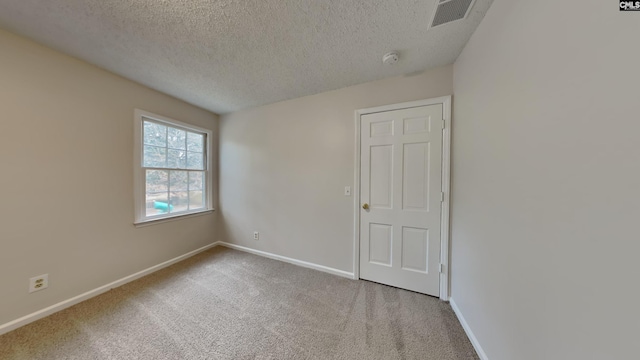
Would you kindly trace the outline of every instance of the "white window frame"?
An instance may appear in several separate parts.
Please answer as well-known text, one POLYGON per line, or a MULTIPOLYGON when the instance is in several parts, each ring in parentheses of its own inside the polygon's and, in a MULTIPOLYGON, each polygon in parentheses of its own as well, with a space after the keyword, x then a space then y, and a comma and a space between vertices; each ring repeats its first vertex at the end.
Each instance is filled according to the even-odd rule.
POLYGON ((135 109, 134 114, 134 156, 133 160, 134 186, 134 208, 135 214, 134 225, 140 225, 175 220, 181 218, 209 213, 213 211, 213 173, 211 164, 212 148, 212 138, 213 134, 211 130, 186 123, 139 109, 135 109), (146 215, 146 174, 143 165, 143 124, 145 118, 168 126, 181 128, 188 131, 197 132, 206 134, 205 155, 205 170, 204 168, 206 194, 205 198, 206 204, 204 209, 174 213, 161 214, 150 217, 146 215))

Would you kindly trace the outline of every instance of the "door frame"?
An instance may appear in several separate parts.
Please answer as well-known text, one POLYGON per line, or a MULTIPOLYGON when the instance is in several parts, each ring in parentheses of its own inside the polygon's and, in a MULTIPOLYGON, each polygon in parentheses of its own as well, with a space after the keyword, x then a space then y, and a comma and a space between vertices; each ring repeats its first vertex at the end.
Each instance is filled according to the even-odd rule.
POLYGON ((353 250, 354 256, 353 269, 354 279, 359 279, 360 257, 360 202, 361 138, 361 117, 368 114, 441 104, 443 105, 443 114, 444 126, 442 134, 442 191, 445 197, 441 205, 441 228, 440 275, 439 298, 444 301, 449 301, 449 279, 450 275, 449 258, 450 241, 449 237, 450 229, 450 177, 451 159, 450 155, 451 143, 451 95, 435 98, 394 104, 355 110, 355 141, 354 200, 354 246, 353 250))

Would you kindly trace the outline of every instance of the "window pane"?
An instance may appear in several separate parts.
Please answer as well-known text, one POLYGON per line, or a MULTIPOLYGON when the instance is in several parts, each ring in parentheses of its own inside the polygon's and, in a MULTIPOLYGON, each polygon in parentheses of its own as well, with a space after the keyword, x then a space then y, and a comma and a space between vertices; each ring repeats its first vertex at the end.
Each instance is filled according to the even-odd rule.
POLYGON ((170 208, 168 201, 168 171, 156 170, 146 170, 146 215, 150 216, 169 212, 170 208))
POLYGON ((153 122, 144 121, 143 129, 143 133, 144 144, 165 147, 166 145, 166 133, 167 127, 153 122))
POLYGON ((172 206, 171 212, 179 212, 188 210, 188 191, 170 191, 170 203, 172 206))
POLYGON ((170 187, 171 191, 184 191, 188 190, 187 186, 188 182, 188 173, 185 171, 170 171, 170 187))
POLYGON ((204 170, 204 166, 203 155, 202 153, 187 152, 187 169, 202 170, 204 170))
POLYGON ((168 213, 170 209, 167 192, 161 193, 146 193, 146 216, 150 216, 168 213))
POLYGON ((168 192, 168 171, 158 170, 146 170, 146 188, 146 193, 168 192))
POLYGON ((167 167, 172 168, 186 169, 186 152, 182 150, 180 150, 168 149, 167 167))
POLYGON ((162 168, 166 167, 166 148, 161 147, 151 146, 145 145, 143 151, 143 166, 146 167, 162 167, 162 168))
POLYGON ((203 188, 203 172, 195 172, 191 171, 193 172, 189 172, 189 190, 202 190, 203 188))
POLYGON ((204 145, 204 135, 190 132, 188 132, 187 137, 187 150, 193 152, 198 152, 202 153, 204 148, 203 143, 204 145))
POLYGON ((168 130, 168 135, 167 139, 169 148, 177 149, 186 150, 186 131, 180 130, 175 128, 169 127, 168 130))
POLYGON ((204 195, 203 191, 189 191, 189 209, 199 209, 204 208, 204 195))

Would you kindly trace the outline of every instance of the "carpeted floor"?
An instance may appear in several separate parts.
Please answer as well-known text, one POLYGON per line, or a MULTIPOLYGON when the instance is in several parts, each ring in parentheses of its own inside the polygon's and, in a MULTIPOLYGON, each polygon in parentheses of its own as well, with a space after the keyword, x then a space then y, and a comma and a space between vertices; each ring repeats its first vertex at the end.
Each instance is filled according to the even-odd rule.
POLYGON ((479 359, 449 305, 435 298, 366 281, 355 281, 222 247, 216 247, 177 264, 4 335, 0 336, 0 359, 80 359, 87 360, 110 359, 418 359, 479 359))

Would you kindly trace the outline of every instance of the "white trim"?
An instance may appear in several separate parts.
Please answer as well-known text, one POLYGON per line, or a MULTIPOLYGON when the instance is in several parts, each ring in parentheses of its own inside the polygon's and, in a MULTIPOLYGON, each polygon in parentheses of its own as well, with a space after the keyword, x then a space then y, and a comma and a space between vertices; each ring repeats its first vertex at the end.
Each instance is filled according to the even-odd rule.
POLYGON ((299 260, 275 254, 242 246, 220 241, 214 244, 219 245, 257 255, 272 259, 277 260, 304 267, 351 279, 355 279, 354 274, 349 272, 317 264, 299 260))
POLYGON ((204 211, 189 213, 166 218, 153 219, 135 223, 134 224, 135 228, 149 226, 178 220, 206 215, 212 214, 215 210, 204 210, 204 211))
MULTIPOLYGON (((423 100, 413 101, 401 103, 384 105, 375 107, 367 108, 356 110, 356 114, 362 115, 367 114, 375 113, 398 110, 403 109, 426 106, 438 104, 442 104, 451 99, 451 96, 445 96, 423 100)), ((359 140, 359 134, 358 137, 359 140)))
POLYGON ((354 278, 359 280, 359 261, 360 255, 359 251, 360 231, 360 184, 361 176, 360 171, 361 141, 360 137, 361 127, 361 116, 367 114, 440 104, 443 104, 443 118, 445 125, 443 132, 442 171, 442 190, 445 199, 442 203, 441 230, 441 247, 440 262, 445 269, 440 275, 440 281, 439 298, 444 301, 449 301, 449 278, 450 274, 449 263, 450 190, 450 157, 451 135, 451 95, 436 98, 381 106, 355 110, 355 144, 354 217, 354 278))
POLYGON ((354 177, 354 190, 352 193, 354 197, 354 234, 353 255, 354 253, 353 269, 354 279, 360 279, 359 275, 360 263, 360 248, 359 244, 360 234, 360 180, 361 176, 360 172, 361 168, 361 142, 360 138, 361 126, 360 118, 361 114, 357 111, 355 113, 355 152, 354 150, 355 157, 354 164, 355 162, 354 177))
POLYGON ((440 300, 449 301, 449 280, 450 272, 449 268, 450 224, 450 179, 451 159, 450 155, 451 151, 451 131, 452 127, 451 120, 451 96, 443 97, 443 118, 445 125, 442 131, 442 178, 441 185, 444 198, 441 204, 441 247, 440 262, 444 268, 440 275, 440 300))
POLYGON ((465 319, 460 310, 456 304, 453 298, 450 299, 450 304, 452 308, 463 328, 474 348, 476 352, 481 360, 488 360, 487 356, 465 319))
POLYGON ((130 282, 152 273, 169 266, 186 259, 199 253, 205 251, 218 245, 218 243, 213 243, 200 248, 174 258, 159 264, 120 279, 110 283, 84 293, 35 312, 4 324, 0 325, 0 335, 4 334, 11 331, 52 314, 99 295, 130 282))
POLYGON ((156 220, 172 219, 170 218, 179 219, 184 218, 184 215, 197 214, 203 212, 214 210, 213 203, 213 160, 214 156, 213 149, 213 131, 209 129, 204 128, 169 118, 140 109, 134 109, 134 149, 133 153, 134 193, 134 224, 137 225, 145 223, 149 223, 148 225, 160 223, 156 220), (206 134, 206 168, 205 167, 207 208, 197 210, 151 217, 146 217, 144 196, 145 190, 145 173, 142 168, 143 122, 143 117, 163 123, 168 126, 179 127, 189 130, 206 134))

